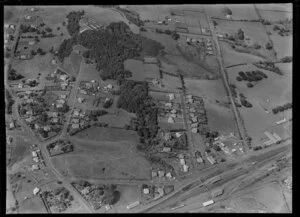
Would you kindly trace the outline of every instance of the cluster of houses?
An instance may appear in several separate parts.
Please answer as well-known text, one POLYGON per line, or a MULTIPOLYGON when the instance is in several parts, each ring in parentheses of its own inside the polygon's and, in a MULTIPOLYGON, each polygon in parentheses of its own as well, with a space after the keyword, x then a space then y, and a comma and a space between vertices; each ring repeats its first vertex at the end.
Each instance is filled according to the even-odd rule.
POLYGON ((198 128, 200 124, 207 124, 206 113, 205 114, 204 104, 202 99, 198 97, 197 98, 191 95, 187 95, 186 97, 187 109, 189 109, 189 120, 192 133, 196 133, 198 132, 198 128))
POLYGON ((67 96, 68 95, 62 94, 59 96, 59 100, 58 98, 55 103, 53 101, 52 106, 53 106, 57 108, 64 108, 62 107, 66 104, 67 96))
POLYGON ((288 176, 290 177, 286 177, 288 178, 284 180, 283 183, 287 186, 289 190, 292 190, 292 176, 288 176))
POLYGON ((91 80, 90 82, 85 81, 81 81, 79 88, 81 94, 86 95, 94 95, 99 91, 106 93, 108 93, 115 89, 114 88, 112 84, 103 84, 103 86, 100 82, 100 84, 96 81, 95 80, 91 80))
POLYGON ((178 112, 179 108, 179 104, 175 103, 174 104, 175 98, 175 94, 173 93, 169 94, 167 94, 167 98, 170 100, 166 103, 165 102, 165 107, 167 111, 167 119, 168 123, 175 123, 175 118, 178 118, 179 116, 178 112))
MULTIPOLYGON (((167 24, 167 22, 171 22, 172 21, 171 17, 167 16, 163 19, 165 20, 159 20, 158 19, 157 24, 162 25, 163 24, 167 24)), ((175 22, 178 22, 178 20, 175 20, 175 22)))
POLYGON ((32 158, 35 163, 36 164, 33 164, 31 169, 33 170, 31 171, 39 170, 40 168, 39 164, 41 161, 41 153, 39 149, 35 150, 33 150, 32 153, 32 158))
POLYGON ((186 163, 184 156, 184 154, 180 153, 182 154, 178 154, 179 162, 180 160, 180 165, 182 166, 183 170, 183 172, 186 172, 184 173, 188 172, 189 168, 189 167, 186 163))
MULTIPOLYGON (((165 195, 167 195, 174 190, 174 186, 170 185, 171 186, 160 186, 143 184, 142 187, 142 199, 144 199, 148 202, 161 198, 165 195)), ((135 207, 141 203, 138 201, 128 205, 127 208, 127 209, 131 209, 135 207)))
POLYGON ((5 28, 4 35, 4 47, 5 49, 6 45, 10 40, 10 36, 14 33, 15 29, 15 25, 13 24, 4 24, 4 30, 5 28))
POLYGON ((77 130, 83 128, 88 125, 90 120, 88 115, 83 111, 80 110, 82 109, 74 109, 71 117, 70 124, 71 129, 77 130))
POLYGON ((59 79, 60 83, 60 86, 61 90, 66 90, 70 84, 70 79, 69 75, 59 69, 57 69, 52 73, 50 75, 50 79, 59 79))
POLYGON ((164 170, 156 169, 157 170, 154 169, 151 171, 152 179, 160 178, 158 179, 164 179, 166 178, 170 180, 176 178, 172 176, 171 172, 167 172, 167 174, 164 170))
POLYGON ((48 145, 47 144, 47 149, 49 152, 50 156, 53 156, 73 151, 73 146, 69 141, 59 140, 55 142, 48 145))
POLYGON ((213 55, 213 54, 212 50, 213 51, 211 39, 207 38, 193 38, 187 37, 186 39, 186 43, 189 45, 194 44, 192 45, 204 44, 206 49, 206 55, 213 55))
POLYGON ((214 157, 206 151, 205 153, 207 160, 211 163, 209 164, 213 164, 212 165, 216 163, 216 161, 214 157))

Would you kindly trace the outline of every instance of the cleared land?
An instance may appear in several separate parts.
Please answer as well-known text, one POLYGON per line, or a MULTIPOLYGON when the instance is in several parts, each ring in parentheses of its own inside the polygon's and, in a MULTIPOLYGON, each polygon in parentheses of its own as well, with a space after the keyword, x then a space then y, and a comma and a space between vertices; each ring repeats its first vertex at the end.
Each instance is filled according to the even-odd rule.
MULTIPOLYGON (((256 84, 253 88, 249 88, 246 86, 246 82, 240 82, 236 81, 236 77, 239 71, 250 71, 258 69, 251 65, 235 67, 228 70, 230 82, 236 85, 237 89, 235 90, 239 93, 243 93, 247 98, 253 106, 252 108, 246 108, 244 107, 240 108, 241 114, 244 120, 246 128, 249 134, 253 139, 253 143, 258 145, 262 143, 261 139, 266 136, 262 133, 266 130, 272 130, 272 126, 276 125, 276 122, 284 118, 284 113, 280 113, 273 115, 271 110, 278 105, 281 105, 288 102, 292 102, 291 86, 292 82, 291 65, 286 63, 284 64, 280 64, 279 67, 283 69, 285 75, 281 76, 269 71, 263 70, 262 71, 267 74, 268 78, 261 81, 256 84), (264 107, 269 110, 269 114, 264 111, 264 107), (267 100, 271 100, 268 102, 267 100)), ((284 136, 283 132, 277 134, 282 137, 284 136)))
POLYGON ((72 141, 75 145, 75 151, 66 156, 62 157, 53 158, 53 163, 64 175, 76 178, 113 179, 127 179, 131 178, 140 179, 150 179, 149 163, 135 151, 135 145, 128 141, 108 142, 104 142, 103 136, 100 140, 97 141, 79 140, 73 137, 72 141))

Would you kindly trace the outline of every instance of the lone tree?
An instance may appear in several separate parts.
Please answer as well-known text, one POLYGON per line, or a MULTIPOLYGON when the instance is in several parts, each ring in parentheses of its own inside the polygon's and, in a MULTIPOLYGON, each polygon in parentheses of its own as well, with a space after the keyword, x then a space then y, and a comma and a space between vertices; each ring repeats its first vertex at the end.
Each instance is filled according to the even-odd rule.
POLYGON ((244 40, 244 33, 242 29, 238 29, 237 34, 238 39, 240 40, 244 40))
POLYGON ((271 50, 273 47, 272 43, 268 42, 265 47, 267 48, 265 49, 271 50))
POLYGON ((225 8, 224 7, 222 11, 226 17, 227 14, 228 15, 232 15, 232 11, 227 7, 226 7, 225 8))

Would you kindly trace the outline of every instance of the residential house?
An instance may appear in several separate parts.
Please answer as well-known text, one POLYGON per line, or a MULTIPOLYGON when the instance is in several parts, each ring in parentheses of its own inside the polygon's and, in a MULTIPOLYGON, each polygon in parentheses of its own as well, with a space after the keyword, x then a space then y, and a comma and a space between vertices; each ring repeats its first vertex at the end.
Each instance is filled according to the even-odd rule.
POLYGON ((198 123, 192 123, 191 126, 191 128, 197 128, 198 127, 198 123))
POLYGON ((178 132, 176 132, 175 136, 176 134, 176 137, 180 138, 178 137, 182 136, 182 133, 178 132))
POLYGON ((79 119, 75 118, 73 118, 72 121, 72 123, 76 123, 75 124, 79 123, 79 119))
POLYGON ((78 117, 80 113, 80 111, 78 110, 74 110, 73 115, 73 116, 78 117))
POLYGON ((79 124, 72 124, 72 128, 75 129, 79 129, 79 124))
POLYGON ((68 96, 63 94, 61 95, 60 96, 61 99, 66 99, 67 97, 68 96))
POLYGON ((168 120, 169 123, 174 123, 174 119, 171 117, 169 117, 168 120))
POLYGON ((50 131, 51 127, 50 129, 50 126, 45 126, 44 125, 43 130, 47 132, 50 131))
POLYGON ((157 176, 157 171, 152 171, 152 177, 157 177, 158 175, 157 176))
POLYGON ((189 169, 188 165, 183 165, 183 170, 184 172, 188 172, 188 167, 189 169))
POLYGON ((33 165, 32 166, 32 171, 39 170, 39 165, 35 164, 33 165))
POLYGON ((170 100, 171 101, 175 99, 175 95, 173 94, 168 94, 168 96, 170 100))
POLYGON ((35 41, 29 41, 28 44, 31 45, 31 46, 35 44, 35 41))
POLYGON ((171 138, 171 134, 168 132, 167 131, 164 135, 164 139, 167 141, 171 138))
POLYGON ((150 192, 149 188, 144 188, 143 191, 144 194, 149 194, 150 192))
POLYGON ((179 160, 180 159, 184 159, 184 155, 181 153, 179 154, 178 155, 179 160))
POLYGON ((32 151, 32 157, 37 157, 37 152, 36 151, 32 151))
POLYGON ((161 151, 166 152, 171 152, 171 148, 169 147, 163 147, 163 150, 161 151))
POLYGON ((198 132, 198 128, 192 128, 191 132, 192 130, 192 133, 197 133, 198 132))
POLYGON ((33 189, 33 194, 36 195, 40 192, 40 189, 36 187, 36 188, 33 189))
POLYGON ((165 173, 165 172, 160 170, 159 172, 158 170, 158 176, 160 177, 164 177, 165 173))
POLYGON ((199 120, 198 119, 197 117, 193 117, 192 119, 191 117, 191 121, 194 123, 195 123, 199 120))
POLYGON ((185 165, 185 159, 183 158, 180 159, 180 164, 183 165, 185 165))
POLYGON ((33 157, 33 161, 38 162, 39 162, 39 158, 37 157, 33 157))
POLYGON ((64 81, 66 81, 68 77, 68 75, 64 74, 59 77, 59 78, 64 81))
POLYGON ((176 118, 176 114, 170 114, 170 117, 175 118, 176 118))
POLYGON ((40 127, 38 123, 35 123, 34 127, 36 128, 34 129, 39 129, 40 127))
POLYGON ((11 122, 9 125, 10 129, 13 129, 15 127, 14 122, 11 122))
POLYGON ((58 123, 58 120, 60 119, 56 118, 52 118, 51 122, 54 123, 58 123))
POLYGON ((84 102, 84 98, 79 97, 78 100, 79 103, 83 103, 84 102))
POLYGON ((61 104, 56 104, 56 108, 62 108, 64 106, 61 104))
POLYGON ((172 106, 172 103, 166 103, 165 106, 169 108, 173 107, 172 106))
POLYGON ((87 95, 87 91, 85 90, 80 90, 80 94, 81 93, 85 95, 87 95))
POLYGON ((171 179, 172 177, 171 172, 168 172, 166 175, 167 178, 171 179))

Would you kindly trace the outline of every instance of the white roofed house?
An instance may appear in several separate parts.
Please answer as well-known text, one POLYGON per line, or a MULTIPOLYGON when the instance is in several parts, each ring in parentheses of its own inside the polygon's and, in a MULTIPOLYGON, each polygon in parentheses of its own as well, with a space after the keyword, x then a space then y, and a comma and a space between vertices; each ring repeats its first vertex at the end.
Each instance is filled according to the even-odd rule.
POLYGON ((168 96, 170 100, 171 101, 175 99, 175 95, 173 94, 168 94, 168 96))
POLYGON ((161 151, 166 152, 171 152, 171 148, 169 147, 163 147, 163 150, 161 151))
POLYGON ((189 169, 188 165, 184 164, 186 165, 183 165, 183 170, 184 172, 188 172, 188 167, 189 169))
POLYGON ((43 130, 48 132, 48 130, 49 132, 51 128, 50 127, 50 126, 45 126, 44 125, 43 130))
POLYGON ((14 122, 11 122, 9 125, 10 129, 13 129, 15 126, 14 122))
POLYGON ((79 124, 72 124, 72 128, 74 129, 78 129, 79 128, 79 124))
POLYGON ((191 132, 192 130, 192 133, 197 133, 198 132, 198 128, 192 128, 191 132))
POLYGON ((174 119, 171 117, 169 117, 168 120, 169 123, 174 123, 174 119))
POLYGON ((177 131, 175 135, 177 136, 175 137, 178 137, 182 136, 182 133, 178 132, 177 131))
POLYGON ((65 75, 61 75, 59 78, 64 81, 68 79, 68 75, 64 74, 65 75))

